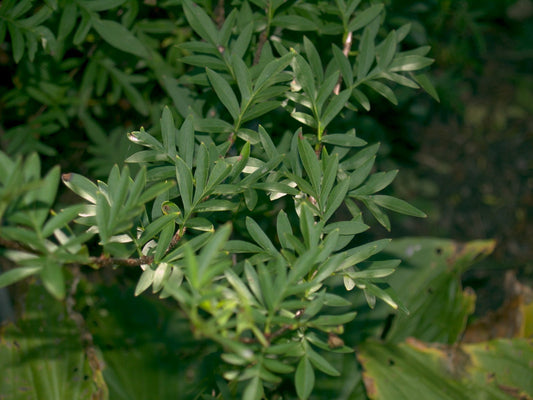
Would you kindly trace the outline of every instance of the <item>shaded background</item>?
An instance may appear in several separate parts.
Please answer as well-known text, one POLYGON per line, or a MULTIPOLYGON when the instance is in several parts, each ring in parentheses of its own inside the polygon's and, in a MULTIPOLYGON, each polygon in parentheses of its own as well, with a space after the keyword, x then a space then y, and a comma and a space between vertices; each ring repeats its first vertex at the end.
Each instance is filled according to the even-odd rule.
MULTIPOLYGON (((413 45, 431 44, 430 56, 436 59, 429 72, 440 96, 440 104, 427 96, 399 90, 399 107, 378 102, 369 116, 358 119, 358 134, 369 140, 382 142, 382 166, 401 169, 393 188, 395 194, 415 204, 428 214, 427 220, 392 216, 392 236, 424 235, 452 238, 458 241, 494 238, 498 244, 493 254, 464 276, 464 285, 475 288, 478 298, 476 315, 482 314, 501 305, 505 296, 502 289, 504 271, 513 269, 521 281, 531 284, 533 280, 533 47, 533 2, 528 0, 508 1, 451 1, 439 0, 421 2, 389 1, 387 10, 390 26, 395 27, 410 21, 413 25, 410 37, 413 45)), ((391 236, 382 229, 378 236, 391 236)))

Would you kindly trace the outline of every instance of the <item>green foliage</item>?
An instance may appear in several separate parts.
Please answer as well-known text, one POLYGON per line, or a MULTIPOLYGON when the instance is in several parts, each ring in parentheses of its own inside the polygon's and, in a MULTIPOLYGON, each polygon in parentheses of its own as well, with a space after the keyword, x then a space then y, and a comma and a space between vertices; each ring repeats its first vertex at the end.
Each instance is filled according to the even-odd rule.
MULTIPOLYGON (((5 2, 0 7, 0 37, 8 33, 12 62, 18 64, 11 88, 3 94, 2 108, 13 113, 5 122, 5 146, 0 155, 0 243, 16 267, 0 274, 0 288, 37 274, 45 289, 56 298, 72 304, 78 280, 89 281, 70 271, 78 267, 136 269, 134 296, 150 291, 175 312, 158 311, 169 325, 176 322, 176 309, 191 331, 190 341, 212 351, 217 376, 202 385, 200 378, 192 380, 203 399, 241 396, 246 399, 290 397, 310 398, 325 375, 341 380, 347 364, 333 359, 354 352, 340 337, 345 327, 357 322, 354 296, 362 293, 370 309, 382 303, 408 314, 402 298, 383 281, 399 266, 396 260, 374 260, 390 240, 364 241, 361 234, 367 230, 369 213, 387 230, 392 229, 387 210, 424 218, 424 212, 383 191, 392 183, 398 171, 376 172, 374 166, 379 144, 369 145, 358 136, 345 116, 370 109, 369 94, 376 94, 396 105, 395 87, 422 88, 435 97, 436 93, 422 71, 432 63, 426 47, 402 49, 410 25, 386 33, 382 29, 384 6, 356 1, 311 4, 303 1, 237 1, 225 10, 223 1, 213 10, 208 1, 198 5, 189 0, 153 5, 132 0, 104 1, 48 1, 37 7, 31 1, 5 2), (44 156, 67 152, 80 125, 91 142, 91 159, 77 171, 61 175, 57 165, 42 177, 39 153, 44 156), (57 196, 59 180, 83 200, 69 205, 57 196), (124 133, 132 123, 151 127, 124 133), (88 168, 101 180, 84 177, 88 168)), ((113 325, 124 336, 126 324, 107 318, 104 311, 85 316, 96 323, 93 332, 109 367, 104 379, 116 398, 138 398, 143 389, 129 390, 127 381, 144 382, 160 379, 164 387, 154 398, 175 397, 189 382, 185 379, 167 383, 190 369, 143 370, 143 381, 132 371, 122 373, 123 364, 140 365, 161 342, 136 346, 133 352, 104 350, 113 325)), ((167 328, 164 334, 183 335, 182 325, 167 328)), ((91 307, 91 293, 77 300, 91 307)), ((69 310, 70 319, 83 318, 69 310)), ((118 281, 130 282, 124 273, 118 281)))

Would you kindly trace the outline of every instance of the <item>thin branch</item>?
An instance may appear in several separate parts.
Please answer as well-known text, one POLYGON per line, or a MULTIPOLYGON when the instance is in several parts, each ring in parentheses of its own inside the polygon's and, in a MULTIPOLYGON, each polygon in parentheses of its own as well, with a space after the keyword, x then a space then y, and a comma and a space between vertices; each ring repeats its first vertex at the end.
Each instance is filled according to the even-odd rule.
MULTIPOLYGON (((88 258, 87 265, 96 265, 99 267, 111 267, 115 266, 136 267, 146 264, 151 264, 154 260, 154 258, 150 256, 142 256, 138 258, 116 258, 104 255, 98 257, 94 256, 88 258)), ((43 254, 34 248, 16 241, 8 240, 0 237, 0 247, 10 250, 14 250, 29 253, 35 255, 41 255, 43 254)), ((66 263, 66 265, 76 265, 80 263, 66 263)))
POLYGON ((225 21, 225 11, 224 0, 219 0, 215 9, 215 21, 217 25, 218 29, 221 29, 225 21))
POLYGON ((265 44, 268 38, 268 29, 267 29, 263 31, 259 37, 259 42, 258 42, 256 51, 254 56, 253 65, 257 65, 259 62, 263 47, 265 44))
MULTIPOLYGON (((343 47, 343 53, 347 58, 348 56, 352 45, 353 35, 351 31, 346 35, 346 36, 343 47)), ((340 89, 342 81, 342 75, 341 75, 333 91, 334 94, 337 95, 340 93, 340 89)))

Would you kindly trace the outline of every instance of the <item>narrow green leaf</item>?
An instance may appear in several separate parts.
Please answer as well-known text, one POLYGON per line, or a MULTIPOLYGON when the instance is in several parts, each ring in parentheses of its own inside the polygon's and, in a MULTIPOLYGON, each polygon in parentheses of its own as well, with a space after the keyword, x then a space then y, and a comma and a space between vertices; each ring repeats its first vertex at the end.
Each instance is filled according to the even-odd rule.
POLYGON ((325 129, 330 122, 337 116, 344 107, 351 95, 351 89, 345 89, 337 95, 333 97, 323 113, 320 118, 322 129, 325 129))
POLYGON ((151 240, 168 224, 178 218, 179 214, 175 213, 168 213, 170 214, 163 215, 156 219, 146 226, 140 237, 137 241, 138 246, 142 246, 145 244, 150 240, 151 240))
POLYGON ((391 63, 389 67, 389 71, 414 71, 422 69, 430 65, 434 62, 434 59, 429 58, 416 55, 406 55, 402 56, 397 56, 391 63))
POLYGON ((333 326, 343 325, 348 323, 352 321, 356 316, 357 312, 350 312, 345 314, 335 315, 321 315, 317 318, 311 321, 313 326, 318 326, 322 327, 333 326))
POLYGON ((354 135, 346 134, 329 134, 323 136, 321 142, 331 144, 336 146, 351 147, 359 147, 363 146, 367 144, 367 142, 359 138, 354 135))
POLYGON ((264 394, 262 381, 257 375, 250 380, 245 389, 243 393, 243 400, 258 400, 262 399, 264 394))
POLYGON ((278 238, 283 248, 290 249, 294 249, 290 243, 286 238, 288 235, 292 235, 293 231, 289 220, 287 214, 282 210, 278 213, 277 222, 277 226, 276 224, 278 238))
POLYGON ((380 14, 384 7, 384 4, 376 4, 366 9, 359 14, 353 19, 349 22, 348 27, 348 31, 355 31, 362 28, 366 26, 376 18, 380 14))
POLYGON ((251 218, 247 216, 246 219, 246 227, 250 235, 254 241, 266 251, 272 254, 276 254, 277 250, 271 241, 268 237, 256 222, 251 218))
POLYGON ((262 361, 263 364, 267 369, 276 373, 285 374, 290 373, 294 371, 294 367, 290 365, 284 363, 276 359, 268 358, 264 358, 262 361))
POLYGON ((314 246, 314 247, 308 250, 298 258, 296 262, 292 267, 289 273, 288 280, 289 285, 293 285, 303 278, 315 267, 315 264, 319 250, 318 246, 314 246))
POLYGON ((223 71, 227 71, 226 64, 221 60, 215 57, 206 55, 191 55, 180 58, 180 61, 187 64, 204 68, 209 68, 215 70, 223 71))
POLYGON ((254 105, 248 108, 242 118, 240 122, 245 122, 253 120, 274 110, 280 107, 282 103, 281 101, 266 101, 254 105))
POLYGON ((314 31, 319 28, 316 23, 312 20, 296 14, 290 15, 279 15, 275 16, 272 20, 272 25, 295 31, 314 31))
POLYGON ((317 128, 317 123, 313 116, 309 114, 302 112, 294 111, 289 115, 295 119, 300 122, 312 128, 317 128))
POLYGON ((102 244, 106 244, 110 238, 113 234, 110 224, 114 223, 116 221, 110 221, 109 218, 110 210, 110 206, 106 197, 101 191, 96 191, 96 221, 98 229, 102 244))
POLYGON ((87 11, 83 10, 81 12, 82 18, 74 35, 73 40, 73 44, 77 46, 78 45, 82 44, 90 30, 92 26, 92 19, 90 14, 87 11))
POLYGON ((403 200, 391 196, 383 195, 372 195, 374 196, 369 196, 375 203, 383 207, 402 214, 425 218, 427 215, 422 211, 403 200))
POLYGON ((345 83, 346 87, 350 88, 353 83, 353 74, 352 67, 348 59, 344 54, 340 48, 333 44, 332 46, 334 58, 338 68, 339 68, 340 72, 345 83))
POLYGON ((228 200, 220 199, 211 199, 200 203, 195 207, 195 211, 199 213, 204 212, 212 212, 231 211, 235 211, 239 208, 239 204, 228 200))
POLYGON ((193 121, 192 116, 189 115, 182 124, 179 130, 177 138, 177 142, 180 156, 185 162, 188 167, 192 170, 194 155, 194 148, 195 144, 193 121))
POLYGON ((240 112, 238 101, 233 91, 230 86, 223 77, 214 71, 208 68, 206 68, 208 78, 219 99, 229 112, 234 120, 238 119, 240 112))
MULTIPOLYGON (((338 167, 338 155, 334 154, 330 156, 327 155, 327 153, 323 152, 322 159, 322 164, 323 174, 321 186, 320 199, 320 203, 325 205, 328 197, 337 177, 338 167)), ((326 210, 322 210, 323 212, 326 210)))
POLYGON ((194 129, 197 131, 211 133, 229 133, 233 131, 233 126, 227 122, 218 118, 200 119, 195 118, 194 121, 194 129))
POLYGON ((356 247, 345 252, 346 256, 343 260, 342 264, 336 269, 340 271, 355 265, 382 251, 390 242, 390 239, 381 239, 356 247))
POLYGON ((85 1, 83 2, 83 6, 92 11, 98 11, 96 12, 109 10, 117 7, 123 4, 126 0, 92 0, 90 1, 85 1))
POLYGON ((435 99, 435 100, 440 102, 440 99, 438 94, 435 88, 426 74, 415 74, 417 75, 412 75, 413 79, 431 96, 435 99))
POLYGON ((357 68, 357 80, 360 81, 364 79, 368 74, 371 67, 374 62, 375 56, 375 51, 374 36, 371 29, 368 26, 363 32, 363 33, 359 47, 359 54, 357 60, 358 61, 357 68))
POLYGON ((232 56, 241 59, 243 58, 247 50, 252 37, 253 29, 253 22, 249 22, 244 29, 243 28, 238 37, 232 44, 231 48, 232 56))
POLYGON ((169 190, 175 185, 175 181, 163 181, 155 184, 151 186, 147 189, 143 191, 138 201, 139 204, 144 204, 149 201, 161 195, 169 190))
POLYGON ((185 216, 189 214, 191 210, 193 195, 193 177, 191 171, 184 161, 180 157, 176 157, 176 175, 180 194, 183 204, 185 216))
POLYGON ((295 376, 295 385, 297 394, 300 399, 308 399, 312 392, 314 387, 315 381, 315 376, 313 368, 307 356, 303 356, 300 360, 296 369, 295 376))
POLYGON ((136 296, 140 295, 142 293, 152 285, 154 279, 155 271, 149 266, 148 265, 141 275, 138 282, 137 283, 134 294, 136 296))
POLYGON ((313 72, 311 68, 307 62, 301 55, 297 54, 294 58, 291 64, 297 80, 309 98, 313 101, 317 96, 316 88, 315 83, 315 78, 313 72))
POLYGON ((298 149, 299 153, 302 163, 315 192, 316 194, 320 193, 321 170, 319 160, 318 162, 317 156, 311 146, 305 138, 299 136, 298 143, 298 149))
POLYGON ((33 266, 31 267, 21 267, 12 269, 7 271, 0 274, 0 288, 2 288, 17 282, 27 277, 35 274, 41 271, 43 267, 41 266, 33 266))
POLYGON ((363 108, 367 111, 371 110, 370 102, 368 98, 363 92, 356 88, 354 88, 352 92, 352 95, 363 108))
POLYGON ((183 0, 182 4, 184 9, 185 15, 191 27, 200 37, 214 45, 219 44, 219 34, 212 20, 203 9, 189 0, 183 0))
POLYGON ((167 154, 173 159, 176 155, 176 129, 171 111, 166 105, 163 110, 162 115, 160 120, 162 137, 164 146, 167 154))
POLYGON ((382 70, 386 70, 393 59, 396 52, 397 40, 396 31, 393 30, 388 34, 386 38, 376 49, 376 55, 378 67, 382 69, 382 70))
POLYGON ((200 253, 198 260, 200 277, 199 278, 202 285, 209 281, 211 275, 207 274, 207 270, 221 252, 221 250, 227 241, 231 232, 232 228, 230 224, 225 224, 215 232, 215 233, 209 240, 200 253))
MULTIPOLYGON (((322 115, 323 113, 323 106, 328 98, 332 98, 333 91, 339 79, 339 75, 337 71, 329 73, 328 77, 321 83, 317 94, 316 105, 317 114, 322 115)), ((299 103, 302 100, 298 99, 295 103, 299 103)), ((310 103, 310 109, 313 109, 312 105, 310 103)), ((301 105, 306 106, 303 102, 301 105)))
POLYGON ((386 172, 379 172, 371 175, 364 185, 353 191, 349 193, 354 196, 361 195, 369 195, 378 192, 386 187, 390 185, 397 175, 399 170, 393 170, 386 172))
POLYGON ((319 53, 313 43, 305 36, 304 36, 303 40, 305 52, 310 64, 312 71, 314 75, 321 83, 324 79, 324 75, 323 68, 319 53))
POLYGON ((327 199, 326 211, 322 220, 326 221, 333 216, 334 212, 338 209, 345 199, 349 188, 349 183, 350 183, 348 179, 344 179, 337 184, 330 193, 327 199))
POLYGON ((172 271, 171 265, 163 262, 159 264, 154 272, 152 293, 156 293, 160 291, 166 283, 172 271))
POLYGON ((148 58, 149 54, 144 45, 131 31, 119 23, 111 20, 93 19, 92 23, 94 28, 105 41, 112 46, 120 50, 137 56, 143 58, 148 58))
POLYGON ((196 205, 200 202, 202 198, 206 197, 207 193, 205 192, 209 173, 209 168, 208 151, 206 145, 202 142, 198 148, 196 156, 196 167, 194 175, 194 182, 196 187, 193 199, 193 203, 196 205))
POLYGON ((252 80, 250 72, 248 68, 242 59, 233 55, 231 58, 232 65, 235 76, 234 76, 238 86, 241 96, 241 107, 244 111, 245 106, 251 97, 252 85, 252 80))
POLYGON ((40 272, 40 276, 42 280, 44 286, 50 294, 52 294, 56 299, 60 300, 64 299, 66 291, 65 288, 65 281, 63 271, 61 265, 57 264, 50 260, 46 260, 44 265, 40 272))
POLYGON ((324 231, 325 233, 329 233, 338 228, 340 235, 355 235, 363 232, 369 229, 369 226, 357 220, 354 219, 350 221, 341 221, 332 223, 325 226, 324 231))
POLYGON ((390 220, 387 214, 372 200, 368 196, 363 196, 359 198, 371 213, 376 219, 386 230, 390 232, 391 228, 390 220))
POLYGON ((371 88, 384 97, 393 104, 395 105, 399 104, 395 94, 394 93, 388 86, 380 82, 376 81, 368 81, 364 83, 371 88))
POLYGON ((77 22, 77 8, 76 3, 72 2, 67 2, 63 7, 59 24, 58 31, 58 40, 62 41, 69 36, 77 22))
POLYGON ((53 234, 55 230, 63 228, 65 226, 81 213, 84 208, 84 205, 74 205, 66 208, 62 210, 47 221, 42 230, 41 233, 43 237, 47 237, 53 234))
POLYGON ((312 350, 309 346, 306 351, 306 354, 309 359, 314 367, 330 376, 339 376, 340 372, 328 361, 318 353, 312 350))
POLYGON ((261 91, 272 84, 275 80, 281 73, 291 62, 294 56, 294 53, 288 53, 279 58, 277 58, 269 62, 263 69, 254 84, 254 95, 259 95, 261 91))
POLYGON ((13 51, 13 58, 16 63, 20 62, 24 53, 25 46, 24 37, 22 32, 15 24, 11 23, 7 23, 7 28, 9 32, 11 40, 11 44, 13 51))
POLYGON ((88 179, 81 175, 74 173, 68 173, 61 176, 64 184, 71 190, 79 196, 89 201, 94 204, 96 204, 96 192, 98 191, 98 187, 92 182, 88 179))

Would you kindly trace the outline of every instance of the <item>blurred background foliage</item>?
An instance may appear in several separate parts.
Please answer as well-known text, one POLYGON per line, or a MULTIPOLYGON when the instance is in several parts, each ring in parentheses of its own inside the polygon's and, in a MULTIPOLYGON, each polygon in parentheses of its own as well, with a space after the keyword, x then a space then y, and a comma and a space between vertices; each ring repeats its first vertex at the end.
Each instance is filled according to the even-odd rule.
POLYGON ((531 48, 533 37, 533 2, 525 0, 501 0, 489 2, 477 0, 449 1, 445 0, 419 1, 388 0, 387 5, 388 21, 393 28, 409 21, 414 25, 408 38, 413 45, 430 44, 435 62, 430 73, 440 97, 440 103, 436 103, 428 96, 417 96, 402 89, 398 89, 399 106, 395 107, 380 101, 369 116, 357 119, 361 136, 369 141, 382 140, 382 164, 399 166, 401 172, 392 190, 428 212, 428 219, 422 221, 400 217, 392 232, 393 236, 418 235, 447 237, 462 241, 478 238, 492 238, 497 240, 497 246, 489 259, 464 276, 465 284, 474 287, 479 296, 475 314, 480 315, 504 302, 501 277, 504 270, 514 270, 522 280, 531 283, 533 275, 533 196, 533 54, 531 48))

